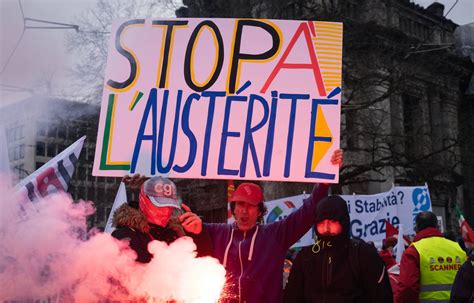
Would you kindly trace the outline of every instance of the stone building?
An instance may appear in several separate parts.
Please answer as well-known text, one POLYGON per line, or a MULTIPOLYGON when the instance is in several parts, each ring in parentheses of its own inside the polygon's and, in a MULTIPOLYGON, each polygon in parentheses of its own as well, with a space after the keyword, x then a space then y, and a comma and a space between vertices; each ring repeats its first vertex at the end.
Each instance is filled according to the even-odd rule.
MULTIPOLYGON (((444 16, 444 6, 436 1, 425 9, 407 0, 364 0, 360 1, 312 0, 282 1, 249 0, 244 1, 183 1, 185 6, 177 10, 177 15, 184 17, 244 17, 344 22, 342 135, 340 144, 345 151, 345 166, 341 172, 340 187, 334 190, 347 194, 355 193, 370 194, 389 190, 392 184, 413 185, 428 184, 435 213, 443 217, 446 230, 456 231, 454 205, 459 205, 472 225, 474 212, 474 193, 473 124, 472 119, 474 98, 464 93, 474 65, 454 48, 454 32, 458 26, 444 16)), ((295 194, 311 190, 311 185, 294 183, 263 183, 267 200, 295 194)), ((206 192, 200 184, 189 183, 194 200, 204 200, 206 192)), ((225 191, 225 184, 219 184, 221 191, 225 191)), ((219 210, 219 203, 214 208, 219 210)))
POLYGON ((86 137, 75 171, 68 190, 74 200, 90 200, 95 202, 96 213, 89 218, 89 224, 100 227, 105 225, 106 220, 115 197, 120 179, 116 178, 93 177, 92 172, 99 114, 99 107, 94 105, 57 99, 38 97, 32 97, 2 108, 0 112, 0 120, 5 128, 12 172, 15 183, 33 172, 61 152, 78 139, 85 135, 86 137))

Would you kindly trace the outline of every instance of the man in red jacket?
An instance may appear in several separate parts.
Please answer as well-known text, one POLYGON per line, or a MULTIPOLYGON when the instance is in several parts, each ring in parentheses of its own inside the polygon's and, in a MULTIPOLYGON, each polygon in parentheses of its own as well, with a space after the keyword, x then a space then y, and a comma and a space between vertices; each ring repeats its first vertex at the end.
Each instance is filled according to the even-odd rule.
POLYGON ((440 231, 437 228, 437 218, 434 213, 426 211, 418 214, 415 219, 415 226, 416 236, 411 246, 403 254, 400 265, 400 273, 398 285, 398 293, 399 297, 395 302, 402 303, 433 302, 448 302, 452 284, 457 271, 466 258, 465 252, 461 249, 457 243, 444 238, 440 231))

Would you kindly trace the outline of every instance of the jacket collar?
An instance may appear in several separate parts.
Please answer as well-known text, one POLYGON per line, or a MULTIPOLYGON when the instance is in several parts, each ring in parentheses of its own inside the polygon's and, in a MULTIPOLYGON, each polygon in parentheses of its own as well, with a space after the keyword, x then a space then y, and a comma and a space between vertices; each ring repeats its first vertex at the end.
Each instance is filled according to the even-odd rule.
POLYGON ((426 228, 417 233, 413 241, 414 242, 418 241, 425 238, 432 237, 443 237, 443 235, 438 229, 433 227, 428 227, 430 228, 426 228))

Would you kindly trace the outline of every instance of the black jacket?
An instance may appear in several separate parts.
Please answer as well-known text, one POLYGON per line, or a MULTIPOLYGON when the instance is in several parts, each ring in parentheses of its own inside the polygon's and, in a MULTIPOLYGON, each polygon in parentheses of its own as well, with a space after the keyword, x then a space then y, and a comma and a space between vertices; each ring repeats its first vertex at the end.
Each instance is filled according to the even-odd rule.
POLYGON ((346 203, 340 196, 331 196, 322 200, 318 206, 316 213, 315 224, 327 219, 335 220, 341 223, 343 230, 340 235, 332 237, 318 235, 315 245, 303 248, 296 258, 292 268, 284 294, 284 302, 293 303, 297 302, 320 303, 349 303, 353 302, 376 303, 393 303, 393 298, 389 280, 384 265, 375 248, 360 240, 351 240, 349 235, 350 221, 346 203))
POLYGON ((129 246, 137 253, 137 257, 136 261, 143 263, 149 263, 152 257, 147 248, 149 243, 153 240, 163 241, 169 244, 181 236, 190 236, 194 241, 197 247, 197 253, 198 257, 203 256, 209 256, 212 252, 212 243, 207 233, 203 231, 200 235, 186 234, 181 226, 174 217, 171 219, 166 228, 153 224, 149 223, 140 211, 125 204, 118 208, 114 214, 113 220, 113 224, 116 228, 112 234, 115 238, 129 241, 129 246))
POLYGON ((450 303, 474 303, 474 254, 471 254, 469 258, 462 266, 459 270, 455 278, 451 292, 450 303))

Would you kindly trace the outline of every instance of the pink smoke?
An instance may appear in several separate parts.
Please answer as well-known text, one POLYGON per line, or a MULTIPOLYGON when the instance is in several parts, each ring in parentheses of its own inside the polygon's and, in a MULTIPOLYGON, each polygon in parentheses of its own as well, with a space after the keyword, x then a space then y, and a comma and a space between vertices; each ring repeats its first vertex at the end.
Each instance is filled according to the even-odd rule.
POLYGON ((165 302, 169 300, 180 302, 217 302, 225 282, 225 269, 212 257, 196 258, 196 247, 191 238, 185 237, 179 239, 170 245, 156 241, 151 242, 149 250, 155 256, 149 264, 135 263, 135 253, 129 249, 127 243, 115 239, 108 234, 87 231, 86 217, 95 211, 92 202, 82 201, 74 203, 68 194, 54 194, 34 203, 26 203, 21 210, 19 204, 0 182, 1 209, 0 216, 0 302, 11 300, 32 300, 52 298, 58 302, 89 302, 110 300, 152 302, 165 302))

